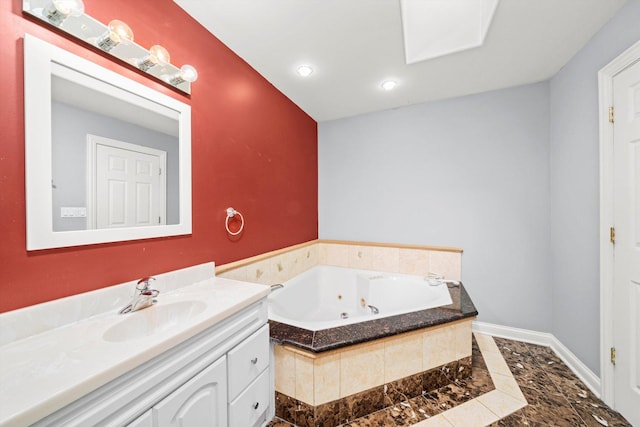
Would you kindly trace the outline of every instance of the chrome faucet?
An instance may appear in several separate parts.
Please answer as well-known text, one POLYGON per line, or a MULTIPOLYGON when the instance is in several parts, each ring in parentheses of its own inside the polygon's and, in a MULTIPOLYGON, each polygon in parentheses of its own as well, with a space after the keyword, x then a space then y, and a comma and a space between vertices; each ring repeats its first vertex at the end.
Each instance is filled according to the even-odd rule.
POLYGON ((154 277, 146 277, 141 279, 137 282, 133 297, 130 303, 119 311, 119 314, 124 314, 140 310, 150 306, 157 302, 155 298, 159 295, 159 291, 149 287, 150 282, 156 280, 154 277))

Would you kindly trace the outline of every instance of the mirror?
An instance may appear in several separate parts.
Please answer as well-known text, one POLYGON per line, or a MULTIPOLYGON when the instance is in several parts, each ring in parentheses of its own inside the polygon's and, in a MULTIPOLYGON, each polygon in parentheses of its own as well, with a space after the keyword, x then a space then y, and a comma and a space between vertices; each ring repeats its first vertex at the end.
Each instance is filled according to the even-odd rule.
POLYGON ((27 233, 27 250, 32 250, 178 235, 191 234, 191 162, 190 107, 168 96, 29 35, 25 35, 25 134, 27 233))

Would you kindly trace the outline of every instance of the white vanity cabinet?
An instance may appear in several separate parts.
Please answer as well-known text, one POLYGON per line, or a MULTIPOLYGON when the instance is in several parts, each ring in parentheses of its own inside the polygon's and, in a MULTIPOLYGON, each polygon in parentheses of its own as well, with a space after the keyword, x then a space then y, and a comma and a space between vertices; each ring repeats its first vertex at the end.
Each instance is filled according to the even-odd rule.
POLYGON ((153 407, 152 411, 154 426, 171 427, 195 426, 227 427, 227 408, 226 389, 227 385, 226 370, 226 360, 224 356, 211 365, 153 407))
POLYGON ((227 356, 228 378, 229 426, 243 426, 250 427, 261 424, 265 421, 266 409, 270 402, 271 393, 269 391, 269 330, 267 324, 257 331, 250 337, 230 351, 227 356))
POLYGON ((265 425, 269 415, 273 392, 269 374, 269 338, 266 301, 264 298, 181 343, 174 346, 158 356, 34 424, 36 426, 89 426, 168 427, 178 426, 189 427, 249 427, 265 425))

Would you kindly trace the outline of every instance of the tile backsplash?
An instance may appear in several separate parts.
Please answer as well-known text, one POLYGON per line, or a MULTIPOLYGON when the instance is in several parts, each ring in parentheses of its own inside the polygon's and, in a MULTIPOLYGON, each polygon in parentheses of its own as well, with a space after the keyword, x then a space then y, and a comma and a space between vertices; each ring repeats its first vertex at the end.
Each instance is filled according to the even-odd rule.
POLYGON ((411 274, 424 276, 433 273, 452 280, 461 280, 461 260, 462 250, 454 248, 441 248, 355 242, 327 241, 319 240, 266 254, 242 261, 217 267, 217 276, 269 285, 284 282, 318 264, 397 273, 411 274))

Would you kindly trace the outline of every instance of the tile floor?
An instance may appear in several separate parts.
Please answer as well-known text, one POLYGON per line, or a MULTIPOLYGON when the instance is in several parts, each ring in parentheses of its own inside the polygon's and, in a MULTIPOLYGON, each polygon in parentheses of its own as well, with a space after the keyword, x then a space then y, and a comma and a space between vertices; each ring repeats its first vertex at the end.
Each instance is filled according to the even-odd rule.
MULTIPOLYGON (((490 426, 530 426, 534 427, 551 426, 631 426, 622 416, 609 408, 592 394, 588 389, 558 357, 549 348, 505 339, 496 338, 476 333, 473 345, 473 362, 472 375, 469 380, 457 382, 348 423, 341 427, 366 427, 407 426, 422 427, 441 426, 445 427, 490 426)), ((290 427, 293 425, 274 418, 269 427, 290 427)))

